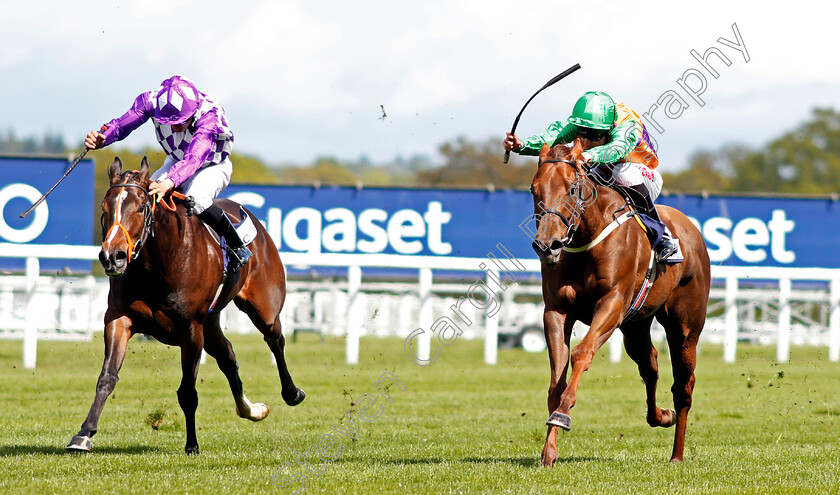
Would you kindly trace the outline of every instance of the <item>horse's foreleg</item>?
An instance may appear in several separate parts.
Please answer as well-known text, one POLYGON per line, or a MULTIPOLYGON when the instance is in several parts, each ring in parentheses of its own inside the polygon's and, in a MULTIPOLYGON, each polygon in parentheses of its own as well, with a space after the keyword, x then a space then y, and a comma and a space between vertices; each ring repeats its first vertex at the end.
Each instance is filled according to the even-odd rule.
POLYGON ((214 313, 205 320, 204 329, 204 348, 210 356, 215 358, 220 369, 226 377, 236 403, 237 414, 241 417, 255 421, 259 421, 265 418, 270 411, 264 403, 251 403, 244 394, 243 386, 238 371, 238 364, 231 343, 224 335, 219 324, 219 313, 214 313))
MULTIPOLYGON (((572 330, 575 320, 554 310, 547 310, 544 314, 544 330, 548 349, 551 368, 551 377, 547 400, 549 413, 553 412, 559 405, 561 396, 567 385, 566 379, 569 359, 569 344, 572 330)), ((557 456, 556 440, 557 428, 549 424, 541 461, 542 466, 552 466, 556 460, 557 456)))
POLYGON ((650 339, 650 327, 652 323, 652 318, 622 325, 622 330, 625 349, 632 360, 637 364, 639 372, 646 386, 647 410, 647 423, 653 427, 668 427, 673 426, 675 419, 675 410, 659 408, 656 404, 656 389, 659 375, 658 371, 657 352, 650 339))
POLYGON ((118 380, 118 373, 124 361, 127 345, 131 335, 131 322, 128 317, 124 316, 110 320, 106 325, 104 331, 105 349, 105 356, 101 372, 97 382, 95 398, 88 414, 79 431, 66 446, 66 450, 85 451, 91 451, 91 438, 97 431, 98 421, 108 397, 112 392, 118 380))
POLYGON ((622 302, 620 298, 615 297, 598 304, 589 330, 581 341, 574 349, 571 354, 572 373, 568 384, 561 396, 560 404, 550 416, 547 424, 569 430, 571 426, 570 410, 576 404, 576 392, 583 373, 588 369, 595 354, 609 338, 618 325, 622 309, 622 302))
POLYGON ((193 323, 186 340, 181 343, 182 375, 182 380, 177 393, 179 404, 184 414, 187 434, 185 449, 186 454, 197 454, 199 450, 197 439, 195 421, 195 414, 198 403, 198 398, 195 386, 199 366, 201 350, 203 346, 203 334, 201 325, 193 323))

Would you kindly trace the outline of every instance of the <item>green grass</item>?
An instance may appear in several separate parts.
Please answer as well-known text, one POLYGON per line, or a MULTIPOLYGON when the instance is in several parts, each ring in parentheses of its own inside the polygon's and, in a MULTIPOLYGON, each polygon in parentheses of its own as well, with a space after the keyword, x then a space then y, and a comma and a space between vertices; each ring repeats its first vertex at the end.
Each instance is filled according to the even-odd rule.
MULTIPOLYGON (((319 438, 337 424, 348 426, 343 413, 386 371, 395 373, 408 389, 389 388, 394 400, 374 422, 356 421, 360 433, 355 441, 337 434, 343 452, 333 463, 307 457, 320 476, 309 474, 307 493, 597 493, 813 493, 840 493, 840 364, 827 362, 825 348, 792 348, 791 364, 774 364, 774 348, 741 346, 736 364, 723 364, 720 348, 704 344, 699 359, 693 409, 690 416, 684 464, 669 464, 674 429, 652 429, 645 424, 643 385, 628 357, 612 365, 601 352, 581 383, 571 431, 559 436, 557 465, 550 470, 538 467, 546 422, 547 357, 514 350, 501 350, 497 367, 482 364, 482 341, 459 341, 445 349, 436 363, 424 369, 408 362, 399 339, 362 339, 360 366, 345 366, 343 340, 321 341, 309 334, 288 345, 289 364, 298 385, 307 391, 307 400, 291 409, 281 401, 279 380, 260 336, 232 336, 248 398, 268 403, 272 414, 259 424, 237 418, 227 383, 211 358, 200 371, 198 420, 201 455, 188 457, 182 452, 185 440, 183 417, 174 394, 180 378, 179 352, 155 342, 133 340, 114 395, 108 400, 90 454, 65 453, 63 447, 79 427, 91 403, 103 353, 101 335, 92 343, 39 342, 38 369, 22 370, 20 341, 0 341, 0 493, 292 493, 300 484, 278 489, 270 479, 274 469, 295 461, 295 452, 314 451, 319 438)), ((661 353, 660 406, 670 405, 670 367, 666 353, 661 353)), ((305 467, 278 470, 280 478, 305 471, 305 467)))

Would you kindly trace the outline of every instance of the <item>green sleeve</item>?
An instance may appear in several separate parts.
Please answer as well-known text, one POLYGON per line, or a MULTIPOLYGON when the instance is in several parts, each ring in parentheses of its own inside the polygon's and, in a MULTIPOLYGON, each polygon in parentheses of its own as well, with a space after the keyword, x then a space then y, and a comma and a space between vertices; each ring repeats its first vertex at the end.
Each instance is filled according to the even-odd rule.
POLYGON ((576 130, 573 125, 565 121, 557 121, 548 127, 545 132, 535 135, 523 140, 523 147, 517 153, 524 155, 538 155, 544 143, 547 143, 551 146, 566 143, 573 141, 576 136, 576 130))
POLYGON ((630 120, 612 129, 609 143, 602 146, 598 146, 587 150, 593 156, 592 163, 598 165, 609 164, 619 162, 625 159, 637 145, 639 138, 639 133, 637 124, 635 120, 630 120))

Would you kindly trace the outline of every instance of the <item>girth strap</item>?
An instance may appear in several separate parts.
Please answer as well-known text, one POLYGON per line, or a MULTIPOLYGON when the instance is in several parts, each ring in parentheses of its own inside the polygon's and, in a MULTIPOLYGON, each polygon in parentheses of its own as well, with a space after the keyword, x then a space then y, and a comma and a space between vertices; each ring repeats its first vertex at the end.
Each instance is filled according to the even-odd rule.
POLYGON ((649 294, 654 281, 656 272, 655 255, 655 251, 651 250, 651 256, 645 278, 640 289, 633 302, 623 317, 623 321, 625 322, 629 320, 640 310, 649 294))

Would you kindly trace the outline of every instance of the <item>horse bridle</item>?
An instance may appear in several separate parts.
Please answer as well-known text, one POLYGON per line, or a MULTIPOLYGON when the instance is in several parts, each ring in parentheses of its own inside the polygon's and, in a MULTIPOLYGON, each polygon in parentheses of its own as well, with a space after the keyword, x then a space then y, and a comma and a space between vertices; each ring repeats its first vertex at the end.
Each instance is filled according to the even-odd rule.
MULTIPOLYGON (((103 243, 108 235, 117 227, 122 231, 126 238, 128 245, 128 264, 134 258, 143 246, 148 238, 152 233, 154 221, 154 201, 147 201, 141 205, 144 215, 144 221, 143 230, 138 240, 135 244, 126 228, 117 220, 106 233, 104 228, 105 216, 104 211, 100 220, 102 228, 103 237, 102 241, 103 243)), ((148 200, 151 196, 149 192, 145 187, 138 184, 125 182, 111 185, 106 192, 110 191, 111 189, 133 187, 140 189, 145 195, 148 200)))
POLYGON ((588 174, 581 174, 576 163, 570 160, 560 159, 549 159, 539 163, 538 167, 551 163, 565 163, 575 168, 576 179, 569 187, 568 193, 557 201, 554 206, 558 204, 565 211, 560 211, 555 208, 547 208, 541 202, 542 212, 535 214, 538 231, 543 216, 547 214, 555 215, 559 218, 566 230, 560 242, 564 247, 570 243, 579 226, 586 207, 593 203, 596 197, 595 183, 589 178, 588 174), (589 195, 585 197, 585 191, 592 191, 589 195))

